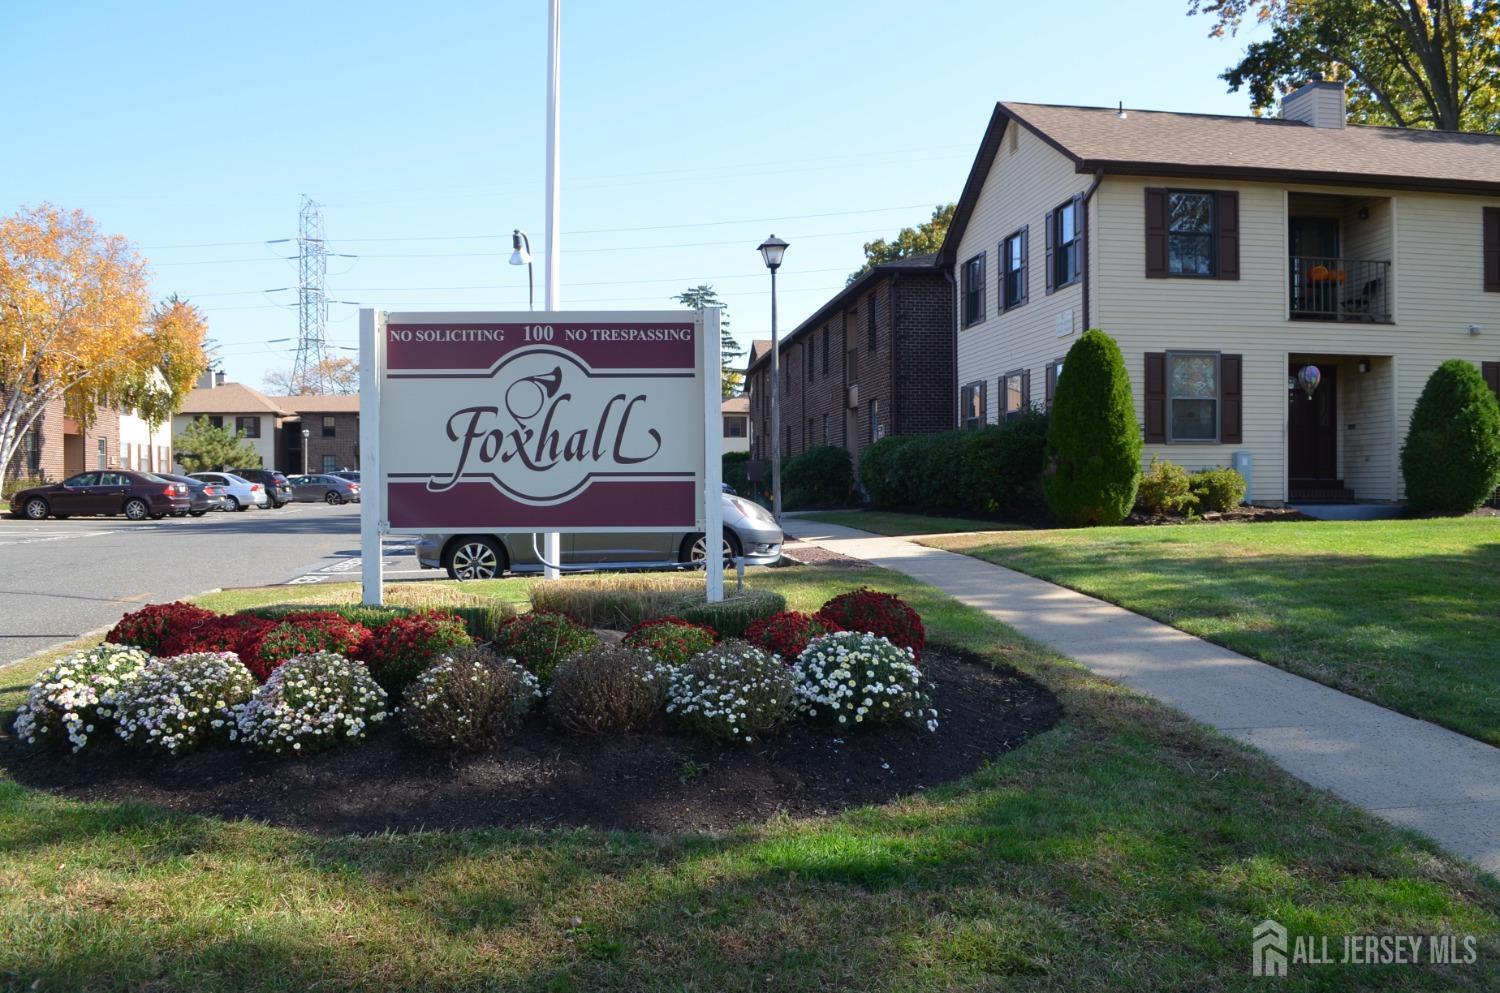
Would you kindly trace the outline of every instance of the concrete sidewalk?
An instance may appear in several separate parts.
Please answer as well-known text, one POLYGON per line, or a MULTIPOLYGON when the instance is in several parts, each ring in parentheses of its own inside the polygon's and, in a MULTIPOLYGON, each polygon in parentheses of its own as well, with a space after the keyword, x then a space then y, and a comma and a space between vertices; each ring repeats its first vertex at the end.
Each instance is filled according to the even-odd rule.
POLYGON ((1327 790, 1394 823, 1415 829, 1493 874, 1500 875, 1500 750, 1424 721, 1415 720, 1249 658, 1108 603, 975 558, 829 524, 791 518, 783 522, 788 535, 900 572, 944 591, 1099 674, 1143 692, 1240 741, 1255 746, 1296 777, 1327 790))

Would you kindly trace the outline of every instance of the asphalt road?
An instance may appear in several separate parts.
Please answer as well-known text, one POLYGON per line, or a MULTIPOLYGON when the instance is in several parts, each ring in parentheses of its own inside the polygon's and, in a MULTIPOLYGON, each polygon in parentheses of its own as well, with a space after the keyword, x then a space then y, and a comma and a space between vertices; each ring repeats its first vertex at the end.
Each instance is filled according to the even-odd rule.
MULTIPOLYGON (((37 523, 0 517, 0 666, 113 623, 125 613, 147 602, 166 602, 219 588, 357 580, 360 569, 358 505, 291 504, 279 510, 210 514, 202 518, 173 518, 132 524, 121 517, 77 518, 37 523)), ((386 542, 386 568, 389 579, 414 579, 417 566, 409 550, 410 538, 393 537, 386 542)))

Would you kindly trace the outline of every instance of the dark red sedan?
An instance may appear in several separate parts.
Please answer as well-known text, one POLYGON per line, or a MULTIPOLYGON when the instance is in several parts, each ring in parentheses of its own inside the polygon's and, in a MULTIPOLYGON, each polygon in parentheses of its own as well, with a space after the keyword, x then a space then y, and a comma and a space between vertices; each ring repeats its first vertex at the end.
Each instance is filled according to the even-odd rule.
POLYGON ((33 520, 43 520, 50 516, 60 519, 75 516, 122 514, 131 520, 159 519, 169 514, 180 514, 191 510, 191 498, 186 485, 167 480, 150 473, 120 470, 102 470, 79 473, 61 482, 18 491, 10 497, 11 514, 33 520))

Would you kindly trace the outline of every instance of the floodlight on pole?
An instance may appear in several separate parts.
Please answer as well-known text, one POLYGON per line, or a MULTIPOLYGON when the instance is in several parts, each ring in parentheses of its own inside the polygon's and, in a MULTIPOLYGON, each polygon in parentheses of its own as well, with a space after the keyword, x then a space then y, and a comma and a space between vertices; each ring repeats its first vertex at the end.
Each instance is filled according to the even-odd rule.
POLYGON ((513 251, 508 263, 513 266, 526 266, 528 273, 528 299, 529 309, 534 310, 534 279, 531 254, 528 235, 519 229, 513 229, 513 251))

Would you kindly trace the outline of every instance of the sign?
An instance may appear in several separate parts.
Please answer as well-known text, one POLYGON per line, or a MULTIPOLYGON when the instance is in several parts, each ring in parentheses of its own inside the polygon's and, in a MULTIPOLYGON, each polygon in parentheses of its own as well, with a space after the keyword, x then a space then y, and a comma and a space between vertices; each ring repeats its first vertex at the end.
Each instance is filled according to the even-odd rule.
POLYGON ((649 312, 386 313, 361 310, 361 439, 364 512, 374 530, 434 533, 508 532, 713 531, 719 530, 719 311, 649 312))

